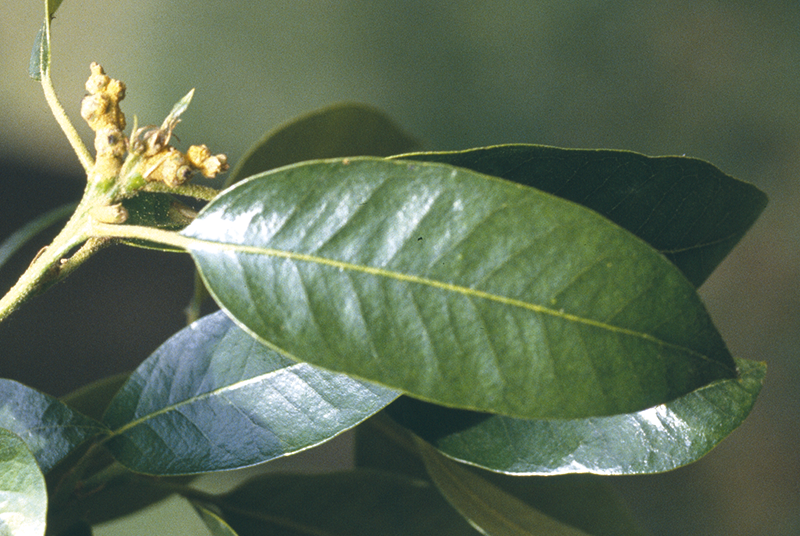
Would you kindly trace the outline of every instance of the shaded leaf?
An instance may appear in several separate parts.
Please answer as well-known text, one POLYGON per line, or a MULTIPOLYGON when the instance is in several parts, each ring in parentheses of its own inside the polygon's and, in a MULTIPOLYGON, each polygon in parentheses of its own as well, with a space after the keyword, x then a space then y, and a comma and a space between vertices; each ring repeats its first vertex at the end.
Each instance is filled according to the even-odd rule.
POLYGON ((163 475, 216 471, 257 464, 319 444, 357 424, 392 401, 398 395, 383 388, 288 360, 262 345, 233 324, 221 311, 204 318, 181 331, 166 342, 135 371, 110 404, 103 419, 115 436, 106 444, 119 462, 136 472, 163 475))
POLYGON ((22 439, 35 457, 43 473, 47 473, 63 458, 90 438, 106 433, 107 429, 100 423, 75 411, 55 398, 8 379, 0 379, 0 427, 11 431, 22 439))
POLYGON ((29 241, 51 226, 60 221, 65 220, 71 215, 77 205, 76 203, 70 203, 56 208, 41 215, 23 226, 6 238, 0 245, 0 268, 22 247, 29 241))
POLYGON ((685 157, 649 157, 633 152, 601 150, 571 150, 531 145, 505 145, 457 152, 423 153, 403 155, 399 158, 447 163, 531 186, 591 208, 642 238, 665 255, 682 270, 689 280, 698 286, 704 281, 752 225, 767 204, 767 197, 755 187, 728 176, 707 162, 685 157))
POLYGON ((484 479, 442 456, 434 449, 423 442, 419 441, 421 455, 429 474, 440 491, 451 504, 483 534, 490 536, 531 536, 545 534, 549 536, 585 536, 589 534, 574 527, 560 522, 546 515, 512 495, 493 485, 484 479))
POLYGON ((546 475, 589 472, 610 475, 655 473, 667 471, 697 461, 737 428, 751 411, 762 385, 766 370, 765 364, 744 360, 737 360, 740 378, 719 381, 688 394, 674 401, 635 413, 575 420, 522 420, 443 408, 405 398, 398 401, 386 410, 392 418, 429 442, 449 457, 494 471, 522 475, 546 475))
POLYGON ((269 132, 249 150, 232 172, 225 183, 229 185, 249 176, 287 165, 308 160, 352 156, 387 156, 419 149, 419 143, 408 135, 393 121, 381 111, 366 105, 353 103, 341 103, 313 112, 291 121, 269 132))
MULTIPOLYGON (((354 430, 354 465, 358 467, 399 474, 414 478, 428 479, 427 472, 418 453, 412 434, 407 430, 397 424, 388 417, 386 411, 393 406, 391 405, 384 410, 363 423, 354 430)), ((406 398, 401 396, 398 401, 406 398)))
MULTIPOLYGON (((122 202, 129 216, 124 224, 151 227, 170 230, 179 230, 191 222, 191 218, 187 216, 183 204, 172 196, 159 193, 139 192, 137 195, 122 202)), ((151 242, 136 240, 124 240, 123 242, 131 246, 172 252, 183 252, 177 249, 151 242)))
POLYGON ((58 536, 92 536, 92 529, 90 524, 84 521, 78 521, 64 530, 58 533, 58 536))
MULTIPOLYGON (((641 536, 644 532, 635 520, 626 504, 607 478, 594 475, 570 475, 523 478, 482 471, 479 476, 546 515, 585 531, 610 536, 641 536)), ((428 478, 415 438, 412 434, 389 419, 384 411, 364 423, 356 429, 356 464, 360 467, 376 468, 419 478, 428 478)))
POLYGON ((365 158, 314 162, 284 168, 246 181, 215 198, 181 234, 215 300, 237 320, 273 348, 290 357, 377 382, 439 404, 530 418, 572 418, 637 411, 678 397, 716 379, 735 376, 735 366, 691 284, 664 257, 637 238, 588 209, 531 188, 446 165, 365 158))
POLYGON ((219 516, 213 512, 199 504, 193 504, 194 508, 209 530, 212 536, 236 536, 237 533, 219 516))
POLYGON ((340 535, 355 536, 471 536, 477 534, 442 498, 433 486, 427 481, 372 471, 352 471, 340 473, 315 475, 281 474, 264 475, 248 482, 225 496, 221 509, 226 521, 242 536, 268 535, 275 536, 340 535))
POLYGON ((547 516, 588 533, 606 536, 644 536, 648 534, 637 521, 622 496, 613 486, 611 480, 602 476, 582 474, 541 477, 527 477, 523 478, 482 471, 471 470, 490 483, 535 508, 547 516))
POLYGON ((130 376, 130 372, 125 372, 100 379, 84 386, 62 397, 60 400, 73 409, 89 417, 100 421, 108 405, 115 395, 130 376))
POLYGON ((0 428, 0 536, 44 535, 47 510, 47 493, 44 477, 34 457, 23 440, 10 431, 0 428))

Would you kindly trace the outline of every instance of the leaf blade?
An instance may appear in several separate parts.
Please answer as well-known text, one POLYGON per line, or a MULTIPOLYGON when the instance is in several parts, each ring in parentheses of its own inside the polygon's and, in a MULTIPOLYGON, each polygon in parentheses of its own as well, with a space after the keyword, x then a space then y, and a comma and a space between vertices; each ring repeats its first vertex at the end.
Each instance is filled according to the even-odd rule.
POLYGON ((444 536, 469 536, 477 534, 442 498, 429 482, 381 472, 356 470, 346 472, 312 475, 290 474, 265 475, 249 481, 224 496, 221 510, 227 522, 242 536, 253 536, 267 533, 277 536, 302 536, 310 534, 345 534, 353 536, 364 536, 378 534, 389 536, 426 536, 432 534, 444 536))
POLYGON ((382 112, 370 106, 354 103, 340 103, 310 113, 293 120, 270 131, 262 139, 252 146, 230 174, 225 184, 231 185, 247 177, 273 169, 303 161, 327 158, 354 156, 387 156, 419 149, 419 143, 407 134, 382 112))
POLYGON ((189 249, 215 299, 242 325, 285 355, 371 380, 439 404, 531 418, 557 418, 619 413, 663 403, 717 378, 735 376, 733 362, 691 286, 671 264, 639 240, 589 210, 546 194, 498 179, 443 165, 370 159, 304 163, 249 180, 212 201, 181 234, 192 239, 189 249), (577 385, 578 394, 561 388, 577 385))
POLYGON ((73 410, 57 399, 11 380, 0 379, 0 427, 11 431, 21 438, 36 458, 43 473, 47 473, 61 460, 71 452, 90 439, 106 433, 107 429, 100 423, 73 410))
POLYGON ((484 535, 491 536, 532 536, 542 534, 557 536, 589 536, 586 532, 558 521, 546 515, 517 498, 447 459, 427 444, 418 440, 420 453, 431 478, 447 500, 484 535))
POLYGON ((669 471, 696 461, 708 453, 743 422, 751 410, 762 385, 766 370, 763 364, 738 359, 740 378, 719 381, 666 404, 635 413, 578 420, 535 421, 455 411, 423 404, 404 399, 387 408, 387 413, 397 422, 427 441, 450 458, 493 471, 514 475, 543 476, 582 473, 609 475, 649 474, 669 471))
POLYGON ((706 162, 686 157, 650 157, 626 151, 558 149, 553 147, 530 145, 503 145, 455 152, 435 152, 400 155, 394 158, 447 163, 528 185, 583 205, 600 213, 645 240, 675 263, 697 287, 702 283, 747 231, 766 206, 767 197, 753 186, 730 177, 706 162))
POLYGON ((248 466, 299 451, 330 439, 381 409, 398 395, 391 391, 290 361, 272 352, 235 326, 221 311, 202 319, 175 335, 140 366, 111 402, 103 418, 115 436, 107 443, 111 452, 123 465, 137 472, 162 475, 192 474, 248 466))
POLYGON ((3 508, 0 512, 0 533, 10 535, 44 535, 47 509, 47 493, 44 477, 34 457, 23 440, 10 431, 0 428, 0 504, 3 508))

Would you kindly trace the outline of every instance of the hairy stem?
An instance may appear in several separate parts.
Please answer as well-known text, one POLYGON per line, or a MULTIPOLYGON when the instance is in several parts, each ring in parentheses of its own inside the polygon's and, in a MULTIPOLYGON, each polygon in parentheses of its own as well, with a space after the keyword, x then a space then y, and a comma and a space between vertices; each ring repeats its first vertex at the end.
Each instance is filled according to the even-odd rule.
POLYGON ((63 277, 74 269, 76 265, 85 261, 88 256, 83 255, 73 261, 67 259, 72 250, 90 238, 88 223, 89 219, 85 209, 81 210, 82 202, 77 211, 49 246, 45 247, 32 262, 17 282, 0 300, 0 322, 8 316, 27 299, 63 277))
MULTIPOLYGON (((63 131, 87 174, 94 167, 94 160, 68 117, 55 92, 50 73, 50 18, 49 12, 45 18, 45 32, 43 37, 44 41, 41 62, 41 82, 45 98, 57 122, 63 131)), ((47 10, 47 0, 44 2, 47 10)))

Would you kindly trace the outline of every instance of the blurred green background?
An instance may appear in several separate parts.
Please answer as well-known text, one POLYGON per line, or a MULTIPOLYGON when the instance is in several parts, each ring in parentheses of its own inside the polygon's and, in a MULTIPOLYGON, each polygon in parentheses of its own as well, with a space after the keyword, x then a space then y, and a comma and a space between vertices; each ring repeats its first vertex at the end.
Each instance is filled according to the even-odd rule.
MULTIPOLYGON (((264 132, 300 114, 343 100, 364 102, 385 110, 429 149, 455 149, 514 142, 576 147, 629 149, 653 155, 684 154, 709 160, 727 173, 765 189, 772 201, 758 223, 700 291, 734 356, 769 362, 766 386, 749 421, 700 463, 665 475, 614 479, 646 526, 656 535, 799 535, 800 527, 800 258, 800 3, 796 1, 480 1, 285 0, 277 1, 65 0, 53 24, 53 77, 63 103, 87 141, 91 135, 77 113, 90 61, 97 61, 129 87, 123 107, 130 124, 135 114, 141 124, 160 123, 174 102, 195 86, 195 98, 176 133, 184 143, 204 143, 236 160, 264 132)), ((1 373, 58 394, 75 383, 132 367, 181 324, 181 310, 191 289, 183 281, 190 268, 185 259, 137 253, 109 253, 41 299, 0 327, 1 373), (79 323, 60 327, 64 317, 75 321, 79 323)), ((42 3, 35 0, 0 1, 0 165, 0 202, 2 235, 40 210, 80 195, 81 168, 46 107, 39 85, 26 77, 30 49, 42 19, 42 3)), ((7 287, 30 260, 28 256, 5 268, 7 287)), ((188 534, 204 530, 193 524, 188 534)))

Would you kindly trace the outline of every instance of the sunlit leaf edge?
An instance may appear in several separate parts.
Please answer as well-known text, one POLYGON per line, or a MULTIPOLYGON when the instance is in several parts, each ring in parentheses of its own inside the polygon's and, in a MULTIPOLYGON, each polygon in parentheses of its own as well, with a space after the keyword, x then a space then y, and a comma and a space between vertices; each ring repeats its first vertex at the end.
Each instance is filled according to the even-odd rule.
POLYGON ((582 473, 605 475, 629 475, 662 473, 693 463, 706 455, 741 425, 754 406, 766 373, 766 363, 736 359, 742 375, 738 379, 717 381, 671 402, 636 413, 584 419, 543 421, 514 419, 508 417, 456 411, 445 408, 427 407, 412 404, 410 409, 402 409, 402 400, 384 411, 400 424, 429 442, 443 454, 457 461, 495 472, 519 476, 547 476, 582 473), (429 412, 429 421, 408 412, 421 410, 429 412), (422 419, 415 422, 408 419, 422 419))

